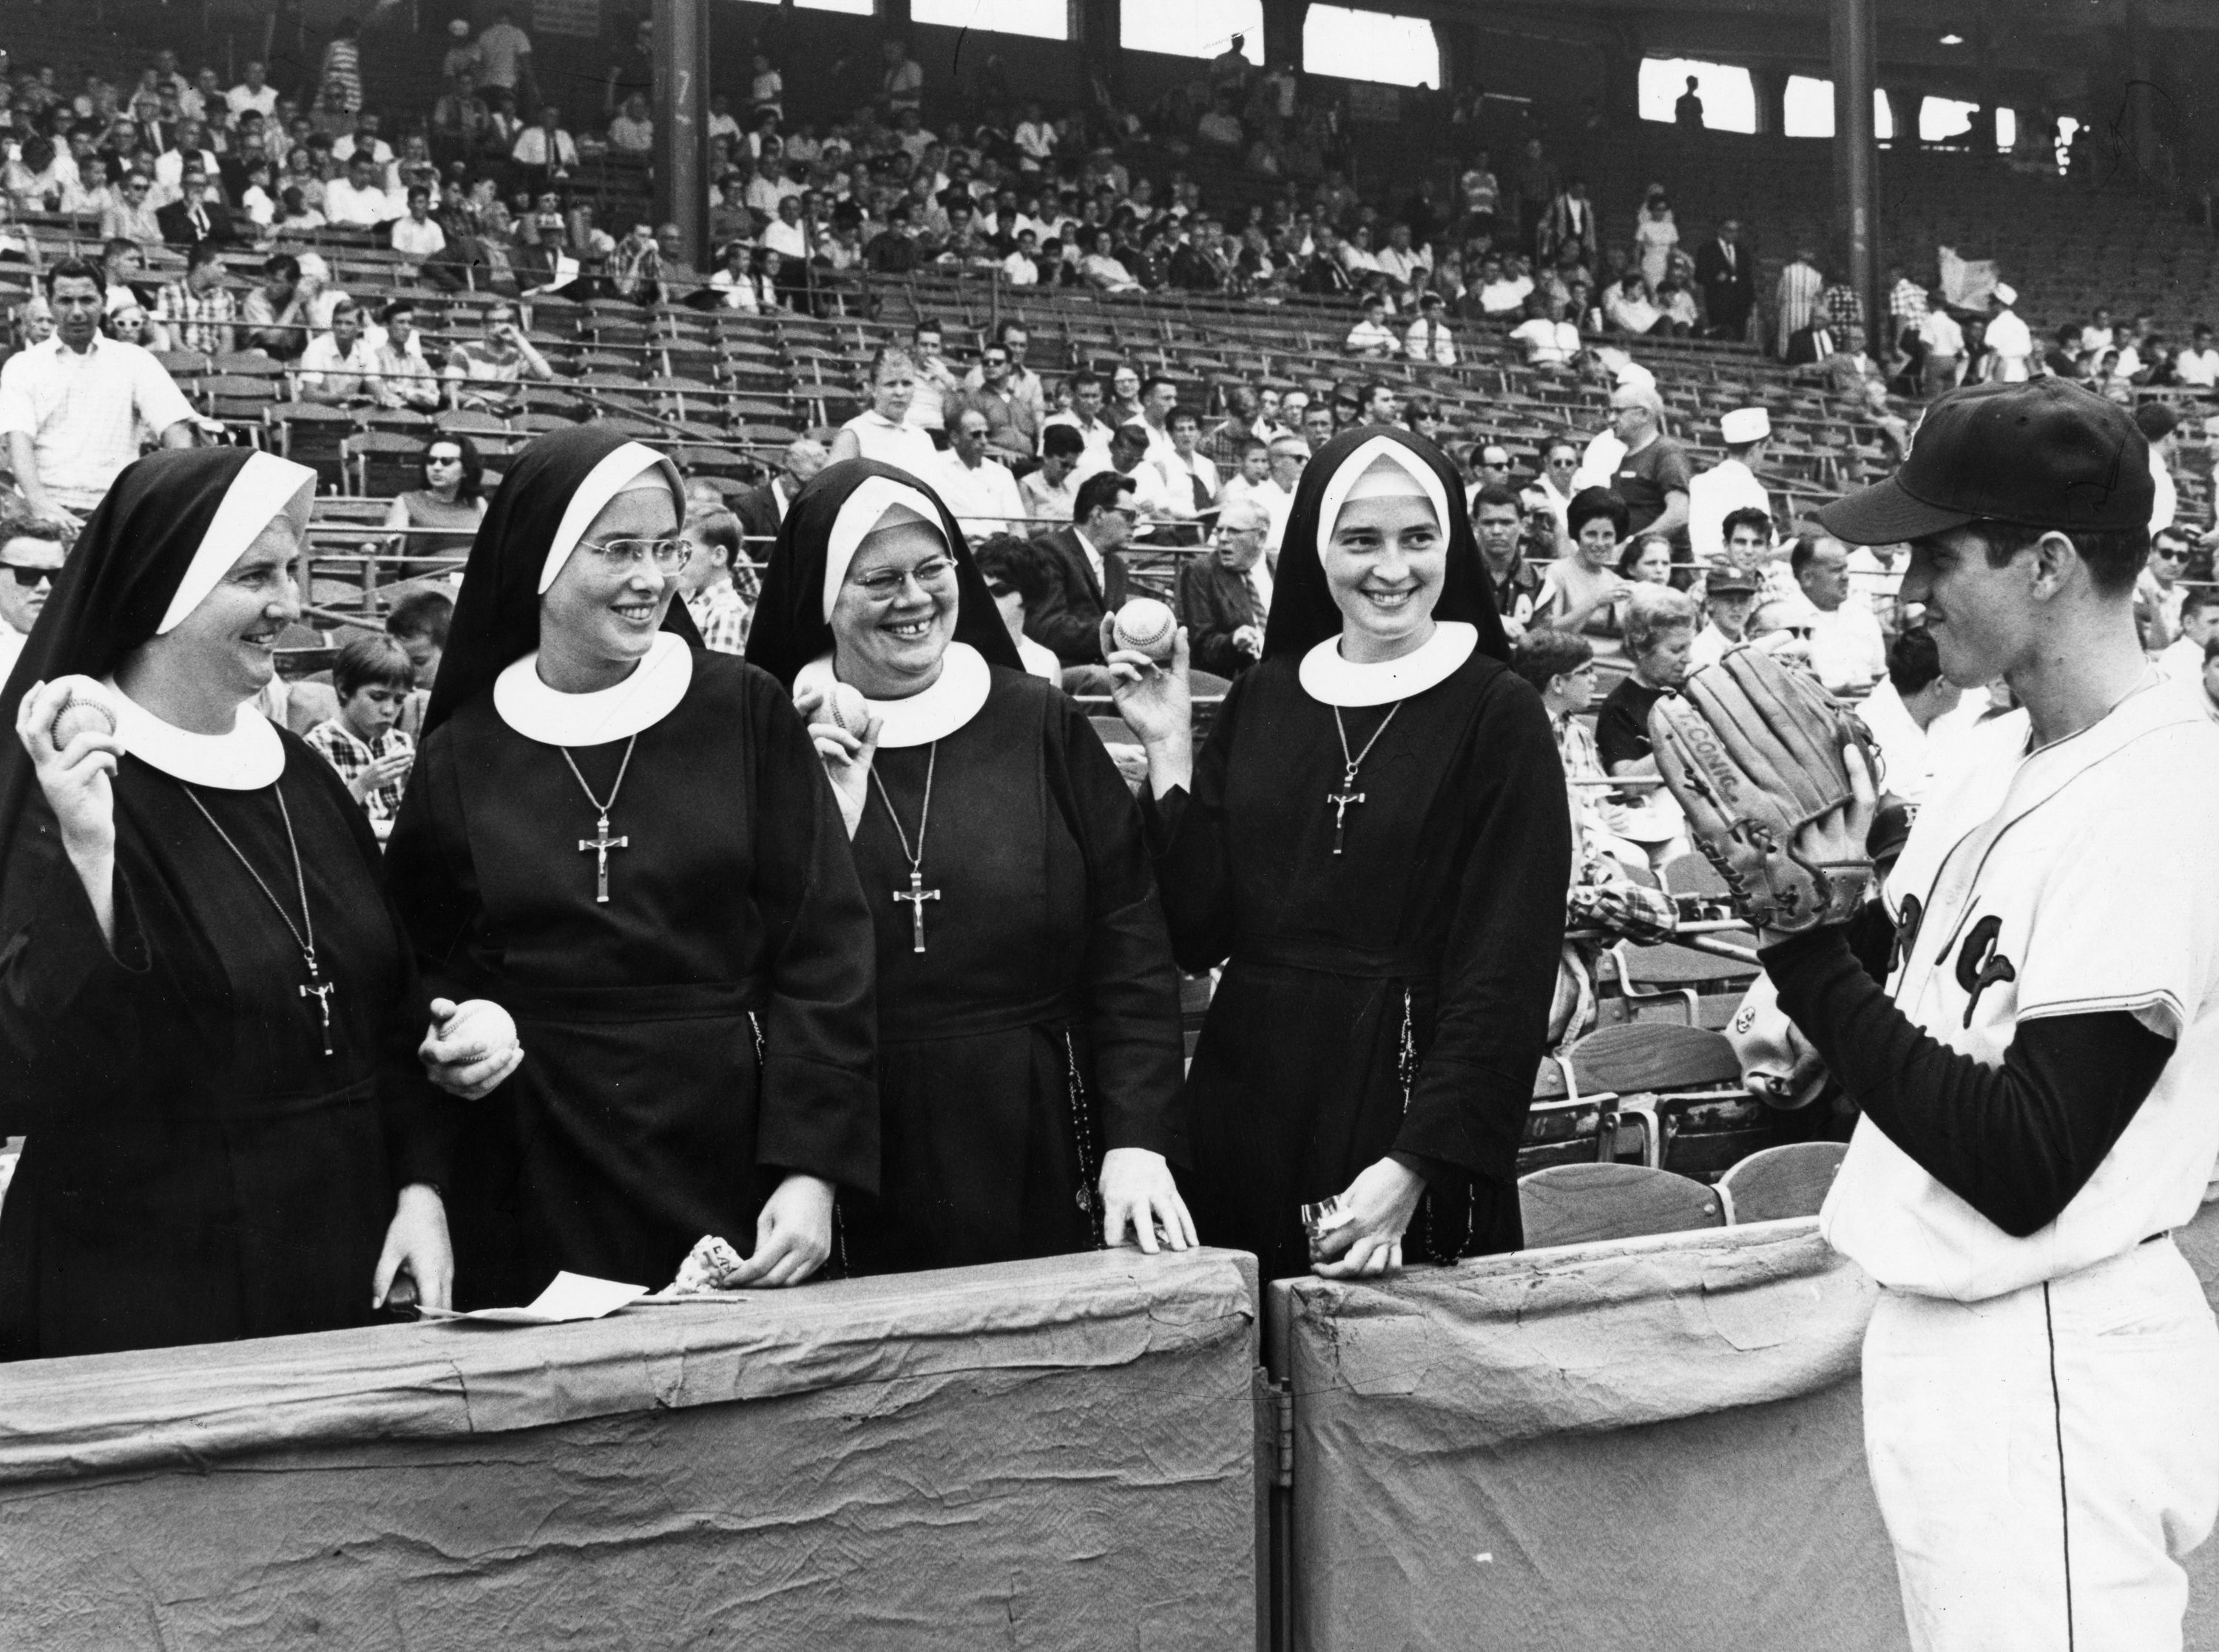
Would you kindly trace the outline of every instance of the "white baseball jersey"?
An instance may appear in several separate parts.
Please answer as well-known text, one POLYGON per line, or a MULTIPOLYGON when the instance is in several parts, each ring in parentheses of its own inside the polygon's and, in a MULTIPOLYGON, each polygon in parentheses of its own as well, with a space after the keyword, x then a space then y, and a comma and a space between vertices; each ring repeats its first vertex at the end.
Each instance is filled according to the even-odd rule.
POLYGON ((1936 782, 1884 891, 1899 935, 1889 991, 1901 1009, 1938 1042, 1998 1068, 2022 1021, 2123 1009, 2177 1045, 2155 1086, 2088 1182, 2053 1223, 2023 1239, 2010 1236, 1931 1177, 1868 1119, 1861 1120, 1822 1213, 1823 1234, 1888 1288, 1971 1302, 2073 1273, 2189 1220, 2197 1210, 2219 1147, 2219 858, 2210 835, 2219 818, 2219 730, 2183 696, 2154 686, 2133 695, 2092 728, 2029 755, 2023 712, 1997 718, 1960 748, 1958 772, 1936 782))

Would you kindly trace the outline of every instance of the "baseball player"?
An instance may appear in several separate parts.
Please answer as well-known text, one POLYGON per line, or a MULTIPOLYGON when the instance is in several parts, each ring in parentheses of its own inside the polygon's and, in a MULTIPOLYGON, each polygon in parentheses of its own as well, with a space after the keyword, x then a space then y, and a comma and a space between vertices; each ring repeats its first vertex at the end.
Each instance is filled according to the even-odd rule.
POLYGON ((1863 1349, 1868 1468, 1895 1552, 1911 1644, 1921 1652, 2160 1652, 2180 1647, 2187 1581, 2179 1559, 2207 1537, 2219 1508, 2219 1332, 2195 1276, 2168 1236, 2197 1212, 2219 1145, 2219 729, 2160 680, 2138 646, 2132 598, 2146 555, 2152 488, 2145 441, 2124 411, 2069 382, 2048 378, 1957 390, 1933 403, 1897 476, 1820 512, 1826 531, 1852 543, 1910 543, 1903 600, 1922 605, 1947 677, 1968 688, 2002 676, 2023 709, 1985 724, 1935 786, 1878 900, 1851 921, 1764 935, 1762 956, 1783 1008, 1863 1113, 1821 1218, 1822 1232, 1883 1287, 1863 1349))

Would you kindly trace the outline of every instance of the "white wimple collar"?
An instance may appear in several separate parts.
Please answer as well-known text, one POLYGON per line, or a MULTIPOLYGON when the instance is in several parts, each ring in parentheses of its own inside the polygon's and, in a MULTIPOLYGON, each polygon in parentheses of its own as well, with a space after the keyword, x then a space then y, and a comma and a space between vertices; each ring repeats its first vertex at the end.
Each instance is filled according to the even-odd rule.
POLYGON ((538 676, 536 649, 504 668, 494 685, 494 705, 501 720, 518 734, 544 745, 587 748, 633 736, 660 722, 679 705, 689 687, 693 669, 692 649, 674 632, 658 632, 650 651, 628 678, 607 689, 578 693, 563 692, 549 686, 538 676))
POLYGON ((230 791, 258 791, 276 783, 285 766, 285 751, 276 728, 251 701, 239 705, 232 730, 223 735, 204 735, 183 730, 162 719, 128 697, 109 679, 106 685, 113 692, 118 716, 117 733, 127 751, 162 773, 187 784, 230 791))
POLYGON ((1339 636, 1321 640, 1303 655, 1298 669, 1299 684, 1311 698, 1323 704, 1349 707, 1376 706, 1406 699, 1439 685, 1455 674, 1474 653, 1477 642, 1476 627, 1468 622, 1439 622, 1433 636, 1414 653, 1387 661, 1359 664, 1348 661, 1339 653, 1339 636))
MULTIPOLYGON (((880 748, 902 748, 926 745, 955 733, 967 724, 985 705, 991 685, 991 667, 974 648, 960 642, 951 642, 945 654, 940 674, 929 686, 910 697, 890 700, 866 699, 871 713, 882 720, 880 748)), ((811 688, 828 695, 836 680, 829 653, 806 665, 796 674, 795 689, 811 688)))

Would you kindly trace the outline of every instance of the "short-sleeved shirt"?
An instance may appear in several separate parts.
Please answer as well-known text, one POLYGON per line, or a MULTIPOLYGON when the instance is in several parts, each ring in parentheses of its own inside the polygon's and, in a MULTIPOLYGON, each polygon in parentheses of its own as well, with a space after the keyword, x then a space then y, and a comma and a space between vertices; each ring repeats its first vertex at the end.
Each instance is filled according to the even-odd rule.
POLYGON ((194 416, 191 407, 158 362, 140 345, 96 336, 84 353, 69 351, 59 336, 21 351, 0 366, 0 434, 20 432, 31 437, 38 477, 60 504, 74 511, 96 504, 121 470, 140 456, 141 430, 157 435, 194 416))
MULTIPOLYGON (((1629 533, 1638 535, 1665 512, 1668 493, 1688 491, 1692 473, 1684 449, 1675 439, 1660 436, 1656 440, 1621 460, 1612 485, 1629 507, 1629 533)), ((1684 531, 1675 538, 1684 541, 1684 531)))
POLYGON ((531 43, 523 30, 509 23, 496 23, 481 34, 476 44, 484 63, 483 84, 514 90, 518 84, 521 59, 531 54, 531 43))
POLYGON ((1650 709, 1667 692, 1643 685, 1638 679, 1628 675, 1607 696, 1597 715, 1595 731, 1597 748, 1607 773, 1617 764, 1639 761, 1651 755, 1653 748, 1646 727, 1650 709))

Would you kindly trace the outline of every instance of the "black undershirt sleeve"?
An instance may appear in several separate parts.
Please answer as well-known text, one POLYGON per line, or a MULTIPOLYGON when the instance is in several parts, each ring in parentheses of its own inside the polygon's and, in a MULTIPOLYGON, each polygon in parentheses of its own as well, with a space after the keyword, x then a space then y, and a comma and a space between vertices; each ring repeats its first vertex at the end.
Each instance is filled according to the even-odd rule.
POLYGON ((1875 975, 1876 925, 1862 913, 1857 924, 1811 930, 1762 950, 1761 960, 1778 990, 1780 1004, 1824 1059, 1831 1075, 1881 1130, 1926 1171, 2009 1234, 2023 1239, 2053 1221, 2088 1181, 2154 1087, 2175 1046, 2123 1010, 2022 1020, 1999 1070, 1952 1051, 1922 1031, 1895 1005, 1875 975))

